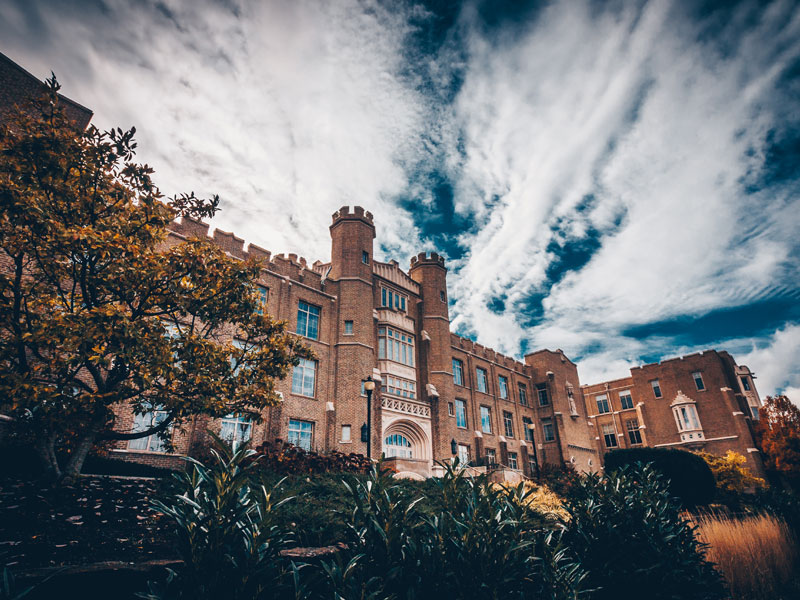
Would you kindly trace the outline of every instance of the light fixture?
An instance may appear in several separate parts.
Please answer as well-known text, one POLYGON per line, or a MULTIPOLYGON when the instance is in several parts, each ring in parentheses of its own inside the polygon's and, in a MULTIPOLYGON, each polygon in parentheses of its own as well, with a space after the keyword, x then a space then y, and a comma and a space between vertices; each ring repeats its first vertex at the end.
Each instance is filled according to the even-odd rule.
POLYGON ((451 439, 451 453, 454 455, 458 454, 457 453, 458 448, 457 447, 457 443, 455 439, 451 439))
POLYGON ((370 392, 374 391, 376 386, 375 382, 370 375, 363 381, 365 391, 370 392))

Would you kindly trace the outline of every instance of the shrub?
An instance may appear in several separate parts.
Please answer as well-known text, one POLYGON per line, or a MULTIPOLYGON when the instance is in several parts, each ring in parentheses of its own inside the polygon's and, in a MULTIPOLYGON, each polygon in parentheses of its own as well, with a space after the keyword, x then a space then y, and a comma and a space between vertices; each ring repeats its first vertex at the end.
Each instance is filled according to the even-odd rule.
POLYGON ((667 485, 658 472, 649 467, 629 466, 617 469, 604 479, 594 474, 585 476, 574 497, 564 502, 571 519, 565 523, 564 541, 587 571, 586 587, 597 590, 592 597, 599 600, 625 598, 633 595, 654 599, 680 599, 711 600, 725 597, 724 588, 718 574, 703 555, 703 546, 695 539, 693 526, 681 517, 679 504, 671 497, 667 485))
POLYGON ((570 462, 560 465, 545 463, 540 469, 540 476, 539 481, 545 485, 556 494, 563 498, 570 496, 573 491, 579 487, 581 476, 570 462))
POLYGON ((766 489, 766 480, 755 476, 745 467, 746 457, 730 449, 723 457, 703 452, 697 453, 708 465, 714 476, 716 484, 716 500, 732 506, 739 506, 742 495, 749 491, 756 491, 766 489))
POLYGON ((292 541, 276 516, 276 508, 287 499, 276 501, 277 491, 253 485, 256 463, 248 460, 253 452, 244 447, 232 454, 227 445, 216 438, 211 462, 208 466, 192 459, 192 471, 173 475, 178 493, 166 502, 154 500, 152 505, 175 523, 178 537, 177 546, 184 565, 179 571, 171 576, 165 586, 151 585, 150 598, 189 598, 196 600, 227 598, 234 600, 254 600, 279 589, 287 576, 288 568, 278 555, 292 541))
POLYGON ((727 581, 733 600, 764 600, 784 597, 788 598, 792 592, 799 592, 797 588, 791 589, 797 556, 797 548, 788 527, 784 521, 773 516, 764 514, 742 519, 738 519, 709 515, 700 516, 697 520, 699 538, 708 545, 706 557, 715 563, 727 581))
POLYGON ((258 446, 250 460, 257 460, 260 467, 269 472, 284 474, 297 474, 340 473, 346 472, 361 473, 368 472, 372 464, 370 460, 363 455, 354 453, 347 454, 335 451, 323 454, 315 451, 308 451, 288 443, 278 442, 266 442, 258 446))
POLYGON ((652 468, 669 480, 669 492, 680 500, 686 508, 697 506, 706 505, 714 501, 716 485, 713 473, 706 462, 699 456, 693 453, 675 449, 651 448, 617 449, 605 454, 605 470, 608 474, 627 465, 642 464, 651 464, 652 468))

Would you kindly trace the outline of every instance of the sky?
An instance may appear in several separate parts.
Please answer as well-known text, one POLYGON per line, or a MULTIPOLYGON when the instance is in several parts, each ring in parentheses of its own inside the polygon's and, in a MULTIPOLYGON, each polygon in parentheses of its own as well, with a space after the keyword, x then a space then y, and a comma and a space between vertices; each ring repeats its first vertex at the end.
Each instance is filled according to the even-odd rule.
POLYGON ((140 161, 151 164, 163 193, 220 194, 223 203, 213 225, 275 252, 295 252, 311 261, 330 258, 330 215, 342 205, 363 205, 377 220, 376 258, 404 264, 417 252, 437 250, 447 258, 452 329, 516 358, 539 348, 561 349, 578 364, 582 384, 626 376, 630 367, 709 348, 726 349, 755 372, 760 395, 783 393, 800 403, 800 3, 787 1, 419 1, 386 0, 148 1, 0 0, 0 50, 41 79, 55 71, 66 95, 93 109, 98 128, 136 126, 140 161))

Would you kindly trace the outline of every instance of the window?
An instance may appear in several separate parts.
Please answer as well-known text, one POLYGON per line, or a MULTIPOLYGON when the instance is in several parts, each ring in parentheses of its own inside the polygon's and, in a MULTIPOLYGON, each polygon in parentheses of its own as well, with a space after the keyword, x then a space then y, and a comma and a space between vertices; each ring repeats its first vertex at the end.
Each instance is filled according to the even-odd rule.
MULTIPOLYGON (((148 430, 158 425, 167 418, 168 412, 161 410, 152 410, 144 414, 134 414, 133 432, 140 432, 148 430)), ((167 445, 157 434, 128 441, 128 448, 132 450, 138 450, 162 453, 167 452, 167 445)))
POLYGON ((412 447, 410 441, 404 436, 400 434, 394 434, 387 436, 384 440, 384 451, 387 458, 395 457, 406 458, 412 458, 413 456, 412 447))
POLYGON ((311 450, 313 434, 313 423, 305 421, 290 419, 289 421, 288 438, 289 443, 308 451, 311 450))
POLYGON ((467 426, 466 404, 464 400, 456 399, 455 402, 457 427, 466 428, 467 426))
POLYGON ((513 427, 513 416, 511 412, 503 411, 504 428, 505 436, 509 438, 514 438, 513 427))
POLYGON ((444 291, 440 291, 440 299, 442 302, 446 302, 446 295, 444 291))
POLYGON ((486 450, 486 454, 487 462, 489 465, 493 465, 497 464, 496 457, 496 450, 492 448, 487 448, 486 450))
POLYGON ((341 425, 341 442, 346 443, 351 442, 351 425, 341 425))
POLYGON ((231 354, 229 359, 230 361, 230 365, 233 370, 233 375, 238 375, 240 368, 241 368, 240 363, 246 349, 246 344, 243 340, 235 339, 232 341, 232 345, 238 350, 243 352, 239 353, 235 353, 238 355, 231 354))
POLYGON ((460 386, 464 386, 463 379, 463 362, 457 359, 453 359, 452 362, 453 375, 455 384, 460 386))
POLYGON ((519 403, 523 406, 528 406, 527 389, 525 385, 519 382, 518 385, 519 403))
POLYGON ((353 335, 353 321, 351 320, 346 320, 344 323, 344 334, 347 335, 353 335))
POLYGON ((623 409, 633 409, 633 404, 632 397, 630 391, 621 391, 619 395, 622 410, 623 409))
POLYGON ((297 328, 296 333, 311 339, 318 339, 320 308, 309 304, 303 301, 299 301, 298 309, 297 328))
POLYGON ((705 385, 702 377, 702 373, 698 371, 699 372, 693 372, 692 375, 697 391, 701 391, 705 390, 705 385))
POLYGON ((292 381, 292 393, 308 397, 314 397, 315 389, 315 382, 316 362, 308 359, 300 359, 299 364, 294 367, 292 381))
POLYGON ((457 456, 460 464, 462 465, 467 465, 470 461, 470 450, 468 445, 458 444, 458 452, 457 456))
POLYGON ((369 253, 366 251, 362 251, 362 263, 367 264, 369 264, 369 253))
POLYGON ((551 419, 543 419, 542 422, 543 438, 545 442, 551 442, 555 440, 555 435, 554 426, 551 419))
POLYGON ((539 404, 542 407, 550 405, 547 389, 547 384, 537 384, 537 393, 539 404))
POLYGON ((477 385, 478 391, 488 394, 488 384, 487 373, 485 369, 480 368, 476 368, 477 378, 477 385))
POLYGON ((517 453, 515 452, 508 452, 508 466, 512 469, 517 470, 518 468, 517 453))
POLYGON ((508 399, 508 382, 507 377, 500 375, 498 377, 499 393, 501 399, 508 399))
POLYGON ((602 426, 602 432, 604 439, 605 446, 608 448, 616 448, 618 445, 618 441, 612 424, 606 424, 602 426))
POLYGON ((487 433, 492 433, 491 422, 491 412, 490 408, 485 406, 480 407, 481 422, 481 426, 482 432, 487 433))
POLYGON ((416 397, 415 388, 416 390, 416 384, 412 381, 391 376, 384 376, 382 381, 381 390, 390 394, 412 399, 416 397))
POLYGON ((261 286, 257 286, 256 289, 259 298, 259 302, 258 307, 255 311, 259 314, 264 314, 264 307, 266 306, 268 298, 268 288, 261 286))
POLYGON ((608 399, 606 394, 596 395, 596 402, 599 414, 609 413, 610 409, 608 399))
POLYGON ((402 311, 406 311, 406 296, 405 296, 387 288, 381 288, 381 306, 391 308, 402 311))
POLYGON ((760 419, 759 412, 759 407, 755 406, 750 406, 750 408, 752 415, 753 420, 757 421, 760 419))
POLYGON ((378 327, 379 345, 378 349, 379 359, 386 359, 401 363, 410 366, 414 367, 414 340, 412 336, 398 330, 387 327, 378 327))
POLYGON ((653 390, 655 398, 660 398, 662 397, 662 393, 658 379, 657 379, 650 381, 651 386, 653 390))
POLYGON ((638 445, 642 444, 642 438, 637 419, 626 420, 626 429, 628 433, 629 440, 631 445, 638 445))
POLYGON ((524 437, 527 442, 534 442, 534 435, 532 426, 533 424, 532 420, 528 417, 523 417, 522 420, 524 432, 524 437))
POLYGON ((240 446, 250 440, 252 431, 252 424, 250 416, 245 414, 229 414, 221 420, 220 438, 230 444, 234 452, 238 450, 240 446))
POLYGON ((740 378, 743 390, 747 392, 751 391, 751 387, 749 381, 749 379, 745 376, 741 376, 740 378))
POLYGON ((538 465, 534 456, 529 456, 529 464, 530 474, 533 475, 537 473, 538 473, 538 465))
POLYGON ((701 429, 695 406, 690 404, 673 408, 679 431, 697 430, 701 429))
POLYGON ((448 415, 452 417, 453 416, 455 416, 455 412, 454 405, 452 402, 448 402, 448 415))

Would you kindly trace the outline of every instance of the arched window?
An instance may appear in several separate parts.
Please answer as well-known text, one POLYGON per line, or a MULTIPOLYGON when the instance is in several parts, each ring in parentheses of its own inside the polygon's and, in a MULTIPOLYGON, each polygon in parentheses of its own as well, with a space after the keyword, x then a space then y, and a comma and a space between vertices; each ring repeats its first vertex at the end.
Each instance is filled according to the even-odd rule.
POLYGON ((393 457, 408 458, 412 458, 413 454, 411 442, 404 436, 400 434, 392 434, 385 437, 384 442, 384 452, 387 458, 393 457))

